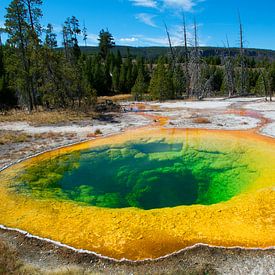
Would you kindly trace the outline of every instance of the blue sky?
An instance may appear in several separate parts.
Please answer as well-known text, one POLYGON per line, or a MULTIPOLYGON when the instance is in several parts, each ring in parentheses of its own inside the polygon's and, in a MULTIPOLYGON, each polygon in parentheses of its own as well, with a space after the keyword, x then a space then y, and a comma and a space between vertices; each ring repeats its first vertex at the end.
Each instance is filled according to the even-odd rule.
MULTIPOLYGON (((275 50, 275 0, 261 0, 260 2, 255 0, 44 0, 43 9, 44 16, 42 22, 45 26, 49 21, 53 24, 57 33, 60 33, 62 24, 67 17, 74 15, 80 20, 81 24, 85 21, 86 26, 89 34, 88 45, 97 45, 97 37, 101 28, 108 28, 113 35, 117 45, 142 46, 167 46, 167 40, 163 22, 166 22, 172 37, 173 44, 178 46, 182 41, 182 10, 185 13, 190 41, 192 44, 192 23, 195 17, 199 27, 200 44, 211 46, 223 46, 227 35, 231 46, 238 46, 238 10, 240 12, 244 26, 246 46, 252 48, 263 48, 275 50)), ((10 2, 10 0, 0 0, 0 25, 3 25, 4 21, 5 8, 10 2)), ((80 38, 80 44, 83 44, 82 38, 80 38)))

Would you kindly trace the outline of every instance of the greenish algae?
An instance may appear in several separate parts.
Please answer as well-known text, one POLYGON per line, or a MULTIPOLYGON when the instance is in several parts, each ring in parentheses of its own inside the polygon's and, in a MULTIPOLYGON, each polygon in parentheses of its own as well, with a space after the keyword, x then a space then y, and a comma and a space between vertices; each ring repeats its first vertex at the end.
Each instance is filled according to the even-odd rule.
POLYGON ((223 151, 206 149, 192 145, 186 146, 183 141, 171 142, 163 139, 157 141, 139 140, 114 146, 104 146, 70 153, 42 161, 25 169, 16 179, 12 188, 21 193, 40 199, 52 198, 64 200, 69 200, 99 207, 118 208, 135 207, 143 209, 149 209, 198 204, 209 205, 228 200, 244 191, 258 176, 258 172, 250 167, 246 157, 246 152, 238 149, 223 151))

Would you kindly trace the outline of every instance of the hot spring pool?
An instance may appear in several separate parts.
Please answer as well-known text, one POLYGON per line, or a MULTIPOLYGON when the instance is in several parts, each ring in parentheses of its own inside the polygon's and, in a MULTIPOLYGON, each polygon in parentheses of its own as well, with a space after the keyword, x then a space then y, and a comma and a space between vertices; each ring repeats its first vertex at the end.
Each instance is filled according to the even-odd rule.
POLYGON ((228 246, 263 247, 274 245, 272 234, 274 227, 272 219, 272 200, 274 200, 275 166, 275 148, 273 140, 252 134, 237 132, 228 133, 220 131, 194 130, 137 130, 132 133, 101 139, 46 153, 12 166, 0 173, 1 224, 26 230, 32 234, 56 240, 77 248, 86 249, 115 258, 141 259, 159 257, 197 243, 228 246))

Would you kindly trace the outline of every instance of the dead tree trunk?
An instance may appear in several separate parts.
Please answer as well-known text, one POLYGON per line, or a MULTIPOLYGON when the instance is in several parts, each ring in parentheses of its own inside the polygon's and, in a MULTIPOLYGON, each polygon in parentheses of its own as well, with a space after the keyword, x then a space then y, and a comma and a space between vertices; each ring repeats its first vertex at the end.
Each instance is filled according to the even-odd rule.
POLYGON ((233 96, 235 90, 234 75, 234 61, 231 56, 230 46, 229 44, 228 37, 226 37, 227 46, 227 55, 225 58, 225 73, 226 87, 228 92, 228 96, 229 98, 233 96))
POLYGON ((244 95, 248 93, 246 83, 247 79, 245 63, 245 57, 244 40, 243 31, 243 27, 240 15, 239 13, 239 32, 240 44, 239 48, 240 60, 240 95, 244 95))
POLYGON ((175 55, 174 50, 173 48, 171 39, 170 34, 167 27, 166 23, 164 22, 166 32, 169 44, 169 47, 173 63, 173 69, 175 65, 175 55))
POLYGON ((189 56, 188 47, 187 36, 187 32, 185 16, 183 13, 183 23, 184 41, 184 48, 185 64, 185 68, 186 86, 186 94, 188 99, 190 96, 190 81, 189 68, 188 70, 189 64, 189 56))

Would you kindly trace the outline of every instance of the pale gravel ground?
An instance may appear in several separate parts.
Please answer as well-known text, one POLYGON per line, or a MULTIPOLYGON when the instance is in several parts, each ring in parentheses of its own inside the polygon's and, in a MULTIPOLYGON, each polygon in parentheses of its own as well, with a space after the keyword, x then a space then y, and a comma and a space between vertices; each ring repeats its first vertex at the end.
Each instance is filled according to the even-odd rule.
POLYGON ((271 123, 270 123, 266 126, 262 128, 260 132, 268 136, 274 137, 275 139, 275 122, 271 123))
MULTIPOLYGON (((220 100, 222 99, 211 100, 209 99, 205 101, 193 102, 174 101, 161 103, 157 102, 146 104, 153 109, 152 114, 161 116, 165 116, 169 118, 169 123, 167 127, 172 128, 174 127, 185 128, 221 129, 226 130, 246 130, 256 128, 260 122, 260 120, 246 116, 233 115, 229 114, 223 114, 229 109, 234 109, 235 106, 248 110, 256 111, 265 118, 275 121, 275 97, 273 102, 266 102, 264 98, 231 98, 233 99, 220 100), (195 117, 201 117, 208 118, 211 123, 205 124, 199 124, 192 122, 195 117)), ((275 137, 275 123, 269 123, 260 129, 259 132, 270 137, 275 137)))
POLYGON ((232 103, 233 102, 219 101, 213 101, 207 100, 209 101, 205 101, 189 102, 184 101, 157 103, 151 103, 150 106, 171 109, 180 108, 199 109, 212 109, 225 108, 229 107, 232 103))
POLYGON ((274 111, 270 111, 262 112, 261 113, 264 117, 275 121, 275 109, 274 111))
POLYGON ((193 122, 193 118, 191 119, 186 119, 181 117, 176 119, 170 119, 170 124, 166 127, 171 128, 175 128, 173 127, 182 128, 203 128, 212 129, 235 130, 245 130, 249 129, 256 128, 260 122, 260 120, 253 118, 249 117, 245 117, 232 114, 225 114, 223 115, 218 115, 207 117, 205 118, 209 119, 210 123, 201 124, 195 123, 193 122))
POLYGON ((258 111, 275 111, 275 101, 271 102, 263 102, 248 104, 244 106, 244 108, 258 111))
POLYGON ((263 101, 266 99, 262 97, 249 98, 251 97, 246 97, 240 98, 242 97, 238 97, 236 98, 232 98, 226 99, 226 102, 232 102, 236 103, 243 102, 252 102, 263 101))
POLYGON ((190 112, 190 110, 183 109, 177 110, 179 109, 174 110, 170 109, 171 110, 167 109, 169 110, 165 109, 167 110, 152 111, 149 113, 158 116, 162 116, 166 117, 170 119, 181 118, 191 118, 194 114, 197 114, 197 112, 195 113, 194 112, 190 112))
POLYGON ((51 132, 56 133, 76 133, 80 139, 86 138, 88 134, 93 134, 98 128, 103 135, 107 135, 121 132, 127 128, 132 127, 138 127, 143 126, 148 124, 152 121, 140 115, 137 119, 133 114, 127 113, 121 117, 114 123, 108 122, 104 122, 96 120, 92 121, 90 125, 83 126, 75 124, 71 125, 61 126, 32 126, 25 122, 0 123, 0 130, 17 131, 22 131, 26 133, 33 134, 38 134, 51 132))

